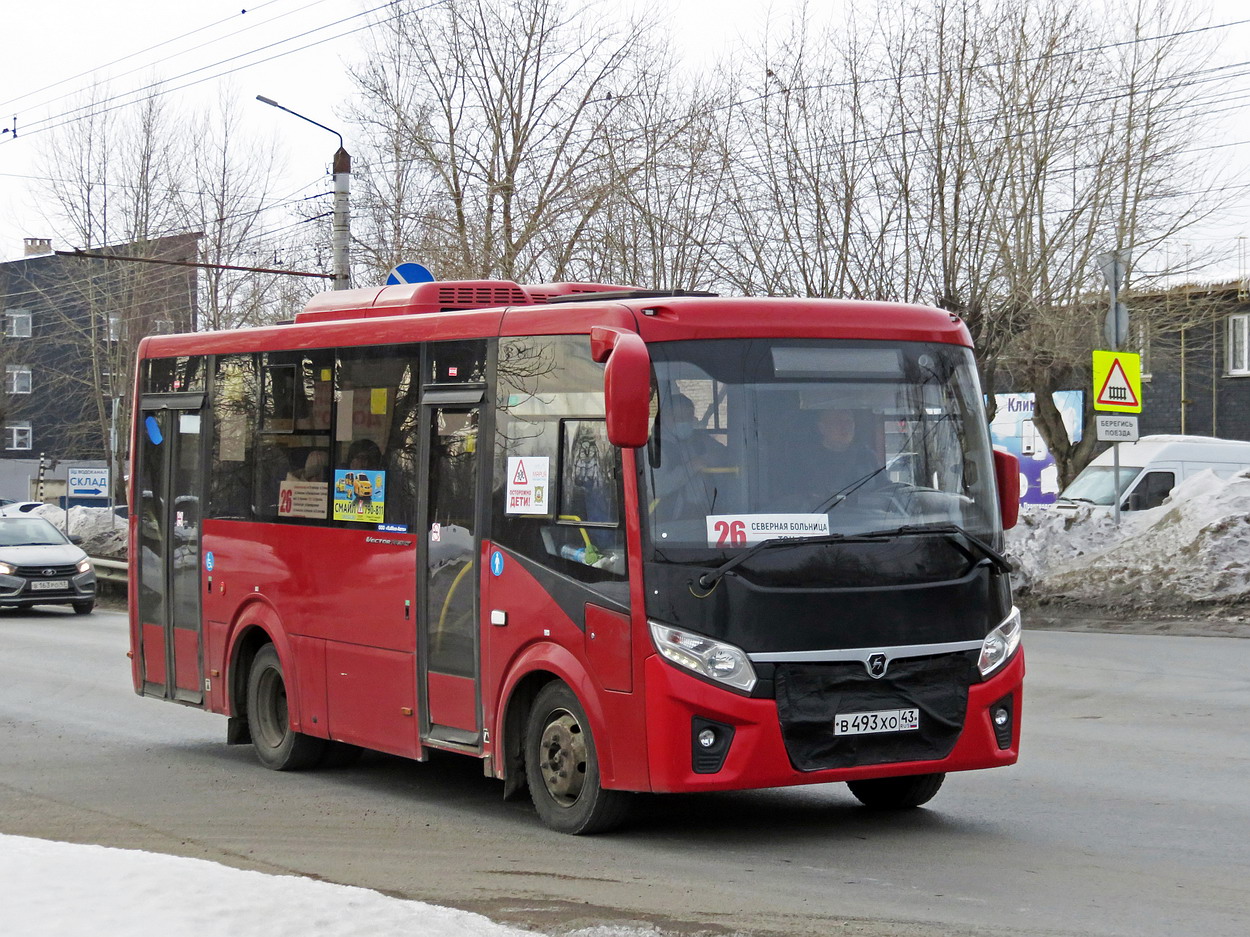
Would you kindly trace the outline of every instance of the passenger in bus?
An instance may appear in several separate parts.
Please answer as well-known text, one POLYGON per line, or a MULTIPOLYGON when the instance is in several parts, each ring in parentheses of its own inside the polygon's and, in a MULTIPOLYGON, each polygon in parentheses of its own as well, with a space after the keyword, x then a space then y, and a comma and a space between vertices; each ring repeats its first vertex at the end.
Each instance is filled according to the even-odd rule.
POLYGON ((321 449, 313 449, 307 454, 303 469, 292 469, 287 476, 287 480, 323 482, 327 480, 328 458, 326 452, 321 449))
POLYGON ((366 438, 354 440, 349 447, 347 455, 347 468, 352 469, 378 469, 382 467, 383 454, 380 448, 372 439, 366 438))
POLYGON ((660 462, 655 472, 654 489, 658 497, 656 508, 659 515, 666 519, 680 519, 701 518, 715 511, 723 481, 719 476, 731 470, 728 449, 697 423, 693 401, 683 394, 674 394, 660 413, 660 462))
POLYGON ((861 485, 874 488, 875 475, 882 467, 882 463, 870 448, 859 439, 859 427, 856 413, 852 410, 834 407, 821 411, 815 422, 820 445, 819 452, 823 464, 817 467, 819 486, 818 496, 831 499, 837 494, 845 494, 861 485))

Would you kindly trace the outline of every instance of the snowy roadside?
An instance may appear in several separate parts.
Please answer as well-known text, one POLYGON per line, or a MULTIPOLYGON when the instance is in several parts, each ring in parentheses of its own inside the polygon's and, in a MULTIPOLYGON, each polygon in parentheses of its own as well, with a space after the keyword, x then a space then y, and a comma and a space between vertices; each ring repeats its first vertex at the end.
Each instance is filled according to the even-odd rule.
POLYGON ((1128 626, 1137 621, 1147 630, 1174 633, 1205 633, 1250 636, 1250 471, 1223 480, 1206 471, 1179 485, 1161 507, 1123 514, 1118 530, 1110 514, 1087 505, 1066 513, 1047 506, 1023 509, 1019 525, 1007 534, 1006 549, 1016 567, 1012 582, 1037 624, 1085 626, 1091 630, 1142 630, 1128 626))
POLYGON ((402 934, 417 937, 533 937, 532 933, 493 922, 481 915, 388 896, 371 890, 328 883, 296 876, 280 876, 236 869, 203 860, 92 845, 79 845, 0 834, 0 932, 8 937, 126 937, 138 933, 194 934, 198 937, 302 937, 312 934, 331 934, 342 937, 402 934))

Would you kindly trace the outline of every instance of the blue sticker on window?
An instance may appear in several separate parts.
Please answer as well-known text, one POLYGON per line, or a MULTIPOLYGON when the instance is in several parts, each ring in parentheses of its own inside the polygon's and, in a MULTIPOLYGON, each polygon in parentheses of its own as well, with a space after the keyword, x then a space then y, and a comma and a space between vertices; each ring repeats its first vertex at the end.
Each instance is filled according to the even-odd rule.
POLYGON ((161 445, 163 442, 163 435, 158 421, 154 416, 148 415, 145 420, 145 426, 147 434, 151 442, 155 445, 161 445))

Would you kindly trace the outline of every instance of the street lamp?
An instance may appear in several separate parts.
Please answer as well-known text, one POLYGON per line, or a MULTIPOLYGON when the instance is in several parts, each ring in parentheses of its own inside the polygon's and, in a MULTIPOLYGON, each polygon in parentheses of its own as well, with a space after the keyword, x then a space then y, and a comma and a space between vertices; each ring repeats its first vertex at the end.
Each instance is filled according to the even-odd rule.
POLYGON ((281 105, 269 98, 257 94, 256 100, 291 114, 335 135, 339 141, 339 147, 333 157, 334 193, 332 229, 332 244, 334 268, 334 290, 350 289, 349 244, 349 204, 351 161, 350 154, 344 148, 342 135, 337 131, 281 105))

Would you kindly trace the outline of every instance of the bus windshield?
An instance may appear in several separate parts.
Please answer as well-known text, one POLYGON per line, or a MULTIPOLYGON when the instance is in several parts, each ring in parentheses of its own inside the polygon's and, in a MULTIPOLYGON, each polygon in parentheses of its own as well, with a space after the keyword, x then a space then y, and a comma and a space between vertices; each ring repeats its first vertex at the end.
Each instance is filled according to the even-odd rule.
POLYGON ((652 435, 640 467, 651 553, 656 559, 698 562, 778 537, 847 537, 917 525, 954 525, 993 543, 999 536, 988 432, 981 412, 981 393, 970 348, 943 344, 830 340, 732 339, 712 341, 657 343, 651 346, 655 375, 652 435))

